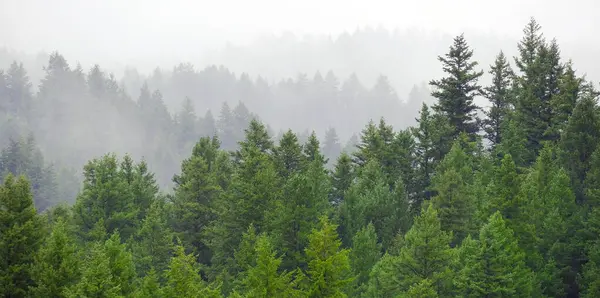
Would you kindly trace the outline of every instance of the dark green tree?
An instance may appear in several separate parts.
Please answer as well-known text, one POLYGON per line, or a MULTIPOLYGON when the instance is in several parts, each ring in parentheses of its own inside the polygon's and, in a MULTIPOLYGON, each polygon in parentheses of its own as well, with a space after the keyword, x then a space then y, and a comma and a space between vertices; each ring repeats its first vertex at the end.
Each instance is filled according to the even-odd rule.
POLYGON ((464 266, 460 272, 461 278, 467 282, 461 290, 465 297, 531 297, 533 293, 533 284, 535 280, 531 271, 525 264, 525 254, 519 247, 511 229, 506 224, 498 210, 490 218, 488 223, 481 228, 479 238, 476 249, 466 254, 464 266))
POLYGON ((487 118, 483 120, 484 130, 486 133, 486 138, 490 141, 492 149, 502 141, 502 126, 507 114, 513 107, 514 101, 511 97, 512 93, 511 90, 514 74, 502 50, 498 55, 489 73, 492 75, 492 84, 484 89, 484 93, 486 97, 492 105, 486 113, 487 118))
POLYGON ((451 295, 452 282, 451 273, 451 265, 454 254, 449 244, 452 236, 441 229, 441 224, 436 211, 430 204, 427 209, 423 210, 420 216, 416 217, 412 228, 406 233, 405 238, 404 245, 401 249, 397 261, 397 265, 395 275, 398 276, 398 286, 401 291, 407 291, 412 287, 417 285, 426 279, 430 280, 435 290, 440 297, 446 297, 451 295))
POLYGON ((353 274, 355 277, 352 290, 353 296, 359 296, 366 291, 370 273, 373 266, 378 262, 381 257, 381 246, 378 242, 378 239, 374 225, 370 223, 357 232, 352 239, 352 247, 350 253, 350 262, 353 274))
POLYGON ((454 38, 454 42, 445 56, 439 56, 438 59, 443 65, 443 70, 448 76, 438 80, 432 80, 429 84, 437 88, 432 92, 432 96, 438 99, 438 103, 434 106, 434 110, 446 116, 454 129, 453 137, 457 137, 460 132, 466 132, 473 140, 476 134, 479 130, 478 122, 479 120, 476 115, 478 108, 473 101, 474 97, 480 94, 482 90, 478 83, 479 78, 483 75, 483 71, 476 71, 475 68, 479 64, 475 61, 472 62, 473 52, 468 45, 463 33, 454 38))
POLYGON ((59 218, 52 228, 52 232, 45 241, 35 256, 35 261, 32 267, 32 277, 35 285, 28 291, 32 296, 39 297, 43 296, 50 297, 67 297, 67 291, 72 285, 76 283, 80 275, 80 260, 77 252, 78 248, 73 238, 74 238, 63 218, 59 218))
POLYGON ((30 189, 29 181, 23 176, 16 178, 9 174, 0 188, 0 292, 7 297, 25 297, 29 288, 33 283, 30 269, 36 252, 42 243, 44 236, 44 227, 41 218, 37 215, 30 189))

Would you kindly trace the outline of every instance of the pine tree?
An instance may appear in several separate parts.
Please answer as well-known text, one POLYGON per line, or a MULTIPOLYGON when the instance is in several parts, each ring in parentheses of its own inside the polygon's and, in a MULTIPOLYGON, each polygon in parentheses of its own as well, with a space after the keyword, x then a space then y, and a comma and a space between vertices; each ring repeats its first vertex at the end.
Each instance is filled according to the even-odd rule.
POLYGON ((492 84, 488 87, 485 88, 485 95, 491 103, 491 107, 486 113, 487 119, 483 120, 484 129, 486 133, 486 138, 490 141, 492 149, 502 141, 502 132, 501 134, 502 125, 508 112, 512 107, 514 101, 511 97, 511 90, 510 90, 514 74, 503 52, 501 51, 496 58, 495 63, 491 67, 490 73, 492 76, 492 84))
POLYGON ((451 270, 450 266, 453 258, 453 252, 449 245, 451 240, 451 235, 441 230, 441 224, 437 212, 430 204, 427 209, 423 210, 420 216, 416 217, 413 225, 410 230, 406 233, 404 246, 402 247, 399 255, 395 274, 400 279, 398 282, 401 291, 408 291, 411 286, 417 285, 425 279, 429 279, 438 295, 443 297, 450 294, 451 287, 451 270))
POLYGON ((352 239, 352 248, 350 252, 350 262, 353 274, 355 276, 353 288, 353 292, 354 296, 359 296, 366 291, 370 271, 371 273, 371 268, 378 262, 381 256, 381 247, 377 240, 377 236, 373 224, 370 223, 357 232, 352 239))
POLYGON ((121 240, 118 232, 114 232, 104 243, 104 250, 109 261, 109 269, 113 280, 119 287, 120 294, 126 297, 132 294, 134 290, 134 283, 136 276, 135 267, 132 254, 128 249, 126 244, 121 244, 121 240))
POLYGON ((41 219, 36 212, 29 182, 24 176, 15 177, 9 174, 0 188, 0 292, 9 297, 25 297, 28 289, 32 284, 32 278, 30 268, 34 260, 35 253, 42 243, 44 236, 44 229, 41 219))
POLYGON ((110 259, 104 247, 101 243, 93 243, 90 254, 86 259, 83 267, 82 268, 81 277, 78 283, 74 285, 67 290, 67 297, 99 297, 104 298, 125 297, 121 295, 121 286, 112 274, 111 269, 110 259))
POLYGON ((172 223, 174 230, 179 236, 186 248, 191 250, 198 255, 202 263, 209 263, 211 255, 206 242, 201 235, 217 216, 213 206, 223 190, 219 183, 219 176, 226 173, 221 173, 220 167, 229 165, 222 165, 219 157, 224 154, 219 149, 219 140, 215 137, 202 137, 195 146, 191 156, 183 161, 181 167, 181 174, 174 176, 173 180, 175 184, 174 195, 172 199, 174 219, 172 223))
POLYGON ((277 148, 276 146, 273 156, 279 175, 284 178, 288 178, 299 171, 302 168, 304 156, 302 154, 302 148, 298 142, 297 136, 289 129, 282 137, 277 148))
POLYGON ((443 158, 450 149, 451 144, 447 136, 451 134, 452 129, 444 118, 437 115, 432 115, 428 106, 423 103, 417 123, 417 127, 412 128, 412 132, 416 140, 415 149, 414 148, 416 165, 415 176, 415 188, 418 192, 413 203, 413 210, 420 211, 423 200, 430 199, 433 194, 430 188, 432 176, 437 165, 443 158))
POLYGON ((406 293, 405 295, 401 295, 400 297, 410 297, 431 298, 435 298, 439 297, 439 296, 435 290, 434 286, 431 280, 427 279, 422 279, 418 284, 412 285, 406 293))
POLYGON ((570 116, 572 115, 581 96, 594 96, 594 92, 589 84, 586 83, 584 79, 577 76, 574 69, 571 61, 568 61, 564 67, 564 73, 562 73, 558 80, 558 93, 550 98, 550 105, 552 109, 552 117, 551 130, 549 133, 555 141, 559 139, 566 126, 570 116))
POLYGON ((375 298, 396 297, 402 293, 401 286, 399 279, 402 278, 398 273, 398 256, 387 253, 382 256, 378 262, 373 265, 369 274, 368 285, 363 297, 375 298))
POLYGON ((551 103, 553 97, 559 95, 559 80, 563 72, 563 67, 560 61, 560 54, 558 46, 554 40, 548 45, 540 32, 541 26, 532 18, 525 28, 523 37, 518 46, 520 56, 514 59, 521 73, 517 79, 518 93, 517 91, 516 109, 518 125, 524 129, 527 142, 526 149, 531 152, 528 157, 527 164, 533 163, 538 152, 542 149, 544 141, 556 139, 556 131, 552 125, 554 113, 551 103))
POLYGON ((321 154, 320 143, 314 131, 310 135, 307 142, 304 145, 303 152, 305 157, 306 163, 310 163, 316 160, 321 164, 326 165, 328 161, 322 153, 321 154))
POLYGON ((244 297, 252 298, 283 297, 300 297, 298 289, 294 289, 294 284, 292 280, 292 273, 286 272, 278 273, 282 260, 279 256, 278 258, 270 241, 265 235, 260 235, 256 241, 254 249, 255 261, 255 265, 249 268, 245 273, 244 278, 241 282, 241 288, 239 292, 243 293, 244 297))
POLYGON ((522 177, 518 174, 516 166, 510 154, 506 154, 503 158, 500 165, 495 167, 492 180, 486 188, 487 199, 483 203, 479 216, 481 221, 484 222, 497 211, 501 213, 503 217, 509 222, 518 218, 519 206, 518 198, 522 177))
POLYGON ((371 160, 364 167, 359 174, 357 182, 351 186, 346 195, 344 203, 340 208, 340 213, 342 228, 342 239, 345 244, 349 245, 352 238, 361 228, 372 222, 382 244, 384 249, 387 249, 403 222, 403 218, 407 210, 401 210, 398 204, 403 203, 395 198, 401 198, 401 193, 397 197, 391 192, 380 165, 377 161, 371 160))
POLYGON ((332 191, 330 201, 333 205, 338 206, 344 201, 345 196, 346 192, 351 186, 354 179, 354 171, 351 157, 347 153, 343 152, 338 158, 333 170, 331 174, 331 179, 332 191))
POLYGON ((522 184, 522 189, 518 200, 520 201, 518 224, 515 229, 520 236, 518 241, 527 254, 527 263, 535 272, 545 295, 556 296, 565 295, 570 283, 574 282, 569 255, 576 254, 576 243, 574 225, 578 219, 577 208, 569 177, 563 169, 559 167, 555 158, 555 152, 552 147, 544 147, 535 165, 522 184))
POLYGON ((266 223, 264 216, 266 208, 281 196, 280 182, 270 154, 272 143, 264 126, 259 122, 253 120, 246 132, 246 139, 240 143, 240 150, 235 152, 236 168, 231 178, 231 182, 228 188, 214 205, 216 209, 217 218, 206 232, 208 244, 212 251, 212 264, 219 266, 224 266, 228 259, 233 258, 233 250, 238 246, 241 236, 250 224, 254 224, 259 233, 263 231, 266 223))
POLYGON ((344 290, 352 280, 349 276, 350 272, 349 251, 346 249, 341 249, 341 242, 338 238, 336 231, 337 226, 330 223, 326 217, 322 217, 320 221, 320 228, 313 230, 309 237, 309 244, 305 251, 308 262, 308 268, 307 272, 309 279, 307 291, 307 297, 348 297, 344 290))
POLYGON ((329 180, 322 163, 317 160, 308 165, 307 169, 291 177, 284 185, 282 198, 273 202, 272 207, 266 212, 265 217, 270 233, 274 236, 276 245, 280 248, 285 255, 283 263, 283 269, 292 270, 298 266, 305 267, 305 261, 302 254, 308 243, 308 236, 313 228, 317 225, 321 216, 329 214, 328 198, 330 187, 329 180))
POLYGON ((167 216, 163 201, 156 200, 151 206, 139 229, 135 238, 137 240, 133 247, 133 254, 138 274, 145 275, 152 270, 162 272, 167 269, 173 247, 173 233, 167 223, 167 216))
POLYGON ((112 234, 117 228, 124 239, 128 239, 134 233, 137 215, 137 210, 134 205, 134 198, 132 190, 123 175, 120 174, 121 170, 117 157, 114 155, 106 155, 100 159, 95 159, 89 162, 84 168, 84 175, 83 190, 77 198, 74 208, 74 219, 84 239, 89 239, 89 234, 101 218, 107 233, 112 234))
POLYGON ((162 291, 159 281, 158 273, 152 268, 143 278, 140 282, 140 285, 136 289, 132 296, 136 298, 163 298, 162 291))
POLYGON ((195 260, 197 258, 191 254, 185 254, 184 249, 180 244, 175 249, 175 255, 171 260, 169 267, 165 274, 167 278, 167 285, 162 289, 164 297, 187 297, 202 298, 200 297, 213 298, 222 297, 219 288, 215 288, 206 284, 202 279, 199 273, 198 265, 195 260))
POLYGON ((437 88, 431 95, 438 99, 438 103, 434 106, 434 110, 446 116, 454 129, 453 137, 455 137, 461 132, 465 132, 473 139, 479 130, 477 121, 479 121, 475 113, 479 108, 474 104, 473 100, 475 96, 481 94, 481 88, 477 83, 479 78, 483 75, 483 71, 476 71, 474 70, 478 63, 471 60, 473 56, 473 51, 468 46, 463 34, 454 38, 454 42, 449 51, 445 56, 439 56, 438 59, 443 65, 443 70, 449 75, 440 80, 432 80, 429 84, 437 88))
POLYGON ((511 229, 507 227, 500 212, 495 212, 490 218, 488 223, 481 228, 477 250, 467 257, 465 266, 460 274, 465 274, 466 286, 463 290, 466 297, 529 297, 533 294, 532 290, 533 274, 525 264, 525 254, 519 247, 511 229))
POLYGON ((432 204, 437 208, 442 226, 445 231, 452 231, 455 233, 452 245, 459 243, 472 230, 472 218, 474 211, 474 204, 472 196, 470 192, 469 186, 473 181, 473 164, 470 157, 465 152, 459 141, 456 141, 451 150, 440 164, 437 169, 436 175, 433 180, 433 188, 438 193, 432 200, 432 204))
POLYGON ((565 126, 565 129, 559 142, 559 146, 561 150, 561 160, 564 167, 568 172, 573 184, 573 188, 580 203, 584 201, 584 193, 583 186, 586 175, 590 169, 591 165, 590 161, 594 152, 598 147, 600 136, 600 110, 598 107, 596 98, 592 95, 588 95, 581 98, 565 126))
POLYGON ((77 282, 80 275, 80 262, 78 257, 77 248, 72 235, 69 230, 66 223, 63 218, 59 218, 52 228, 52 232, 45 241, 35 256, 35 260, 32 269, 32 278, 35 285, 30 290, 30 294, 37 297, 66 297, 67 289, 77 282))

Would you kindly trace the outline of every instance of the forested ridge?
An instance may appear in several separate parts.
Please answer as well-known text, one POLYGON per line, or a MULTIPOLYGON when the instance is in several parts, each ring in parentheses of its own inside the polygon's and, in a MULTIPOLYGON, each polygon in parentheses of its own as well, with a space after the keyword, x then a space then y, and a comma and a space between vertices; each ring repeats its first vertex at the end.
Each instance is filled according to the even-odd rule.
MULTIPOLYGON (((381 98, 377 85, 349 103, 340 88, 324 88, 311 97, 316 103, 296 106, 295 113, 321 122, 319 128, 330 126, 322 142, 316 133, 288 130, 276 134, 264 119, 246 107, 244 92, 261 90, 256 82, 247 90, 240 84, 221 92, 233 92, 240 97, 233 109, 225 100, 218 115, 197 116, 193 97, 185 98, 182 110, 172 117, 164 103, 162 92, 151 82, 144 83, 137 101, 131 100, 125 89, 96 66, 85 76, 81 67, 71 68, 59 53, 52 54, 37 94, 33 96, 25 68, 17 62, 0 75, 0 139, 4 148, 0 155, 0 287, 1 297, 600 297, 600 113, 597 89, 562 54, 557 40, 544 38, 539 24, 533 18, 525 27, 516 58, 499 51, 492 66, 477 64, 466 35, 459 35, 437 59, 445 74, 430 81, 432 101, 424 100, 412 126, 405 127, 407 119, 396 119, 393 112, 404 107, 394 96, 381 98), (373 101, 384 117, 365 122, 349 145, 341 145, 333 124, 327 121, 327 113, 335 112, 340 125, 353 125, 372 114, 365 111, 373 101), (170 190, 152 169, 175 173, 170 190), (484 110, 475 103, 484 97, 490 105, 484 110), (320 114, 310 114, 306 107, 321 107, 320 114), (483 76, 492 77, 490 85, 480 83, 483 76), (182 161, 174 170, 173 161, 182 161)), ((332 73, 307 83, 313 93, 319 82, 335 81, 332 73)), ((289 81, 289 90, 306 86, 301 78, 289 81)), ((247 97, 267 106, 264 92, 247 97)))

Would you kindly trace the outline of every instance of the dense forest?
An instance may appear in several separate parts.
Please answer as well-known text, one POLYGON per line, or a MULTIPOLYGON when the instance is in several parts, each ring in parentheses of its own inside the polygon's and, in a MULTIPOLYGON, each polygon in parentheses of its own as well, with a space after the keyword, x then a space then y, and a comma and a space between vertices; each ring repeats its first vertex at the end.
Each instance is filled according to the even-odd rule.
POLYGON ((135 101, 112 75, 95 66, 86 75, 80 66, 71 67, 58 52, 51 55, 36 95, 23 64, 16 62, 0 76, 0 179, 0 294, 8 297, 600 297, 600 113, 597 89, 562 55, 557 40, 545 38, 534 18, 525 27, 514 58, 499 50, 493 65, 479 65, 464 33, 456 37, 438 60, 444 76, 432 77, 414 101, 400 102, 384 76, 371 88, 362 87, 355 76, 340 86, 333 72, 287 80, 274 86, 215 66, 197 73, 190 64, 177 66, 168 80, 160 80, 160 71, 144 82, 135 101), (277 119, 288 119, 289 130, 273 131, 269 118, 280 109, 289 114, 277 119), (162 94, 183 100, 180 112, 170 114, 162 94), (418 103, 413 120, 397 116, 413 108, 418 103), (197 93, 177 94, 193 85, 197 93), (482 98, 488 101, 486 109, 476 104, 482 98), (200 117, 196 106, 208 109, 200 117), (483 77, 490 75, 490 84, 482 84, 483 77), (343 145, 337 131, 349 140, 343 145))

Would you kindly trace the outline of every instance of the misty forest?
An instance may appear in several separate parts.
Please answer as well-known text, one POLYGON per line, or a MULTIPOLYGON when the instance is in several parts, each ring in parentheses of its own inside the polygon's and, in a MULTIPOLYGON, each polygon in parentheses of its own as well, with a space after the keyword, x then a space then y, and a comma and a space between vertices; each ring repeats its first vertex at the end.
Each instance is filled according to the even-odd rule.
POLYGON ((275 81, 229 70, 225 65, 198 69, 190 63, 181 63, 168 70, 157 68, 146 76, 131 70, 120 79, 99 64, 87 69, 56 51, 47 56, 43 69, 29 69, 17 59, 0 72, 0 297, 498 297, 600 297, 600 126, 599 87, 576 69, 577 62, 562 54, 558 40, 544 36, 541 25, 532 17, 512 49, 495 48, 489 64, 480 62, 467 34, 457 35, 436 54, 428 58, 440 69, 425 82, 414 85, 407 98, 400 99, 385 73, 367 84, 356 74, 340 76, 328 69, 275 81), (30 76, 41 71, 39 83, 30 76))

